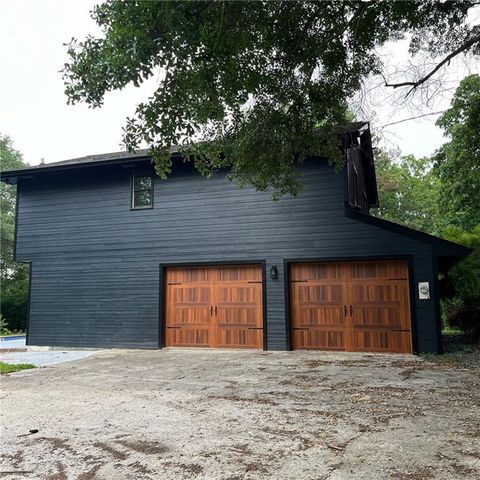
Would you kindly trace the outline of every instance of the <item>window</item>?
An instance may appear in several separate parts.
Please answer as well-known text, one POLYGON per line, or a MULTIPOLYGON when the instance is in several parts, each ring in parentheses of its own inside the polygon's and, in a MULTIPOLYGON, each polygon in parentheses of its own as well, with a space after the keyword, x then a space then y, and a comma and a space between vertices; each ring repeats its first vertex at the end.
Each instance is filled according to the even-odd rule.
POLYGON ((132 180, 131 205, 131 209, 144 209, 153 207, 153 178, 151 174, 145 173, 134 173, 132 180))

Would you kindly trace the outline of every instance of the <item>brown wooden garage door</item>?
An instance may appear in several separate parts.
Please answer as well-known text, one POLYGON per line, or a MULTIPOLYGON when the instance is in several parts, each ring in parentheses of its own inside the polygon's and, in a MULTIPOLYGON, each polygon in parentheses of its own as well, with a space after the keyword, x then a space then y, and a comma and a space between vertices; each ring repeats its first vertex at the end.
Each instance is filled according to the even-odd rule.
POLYGON ((408 281, 408 266, 406 261, 381 260, 383 261, 372 261, 304 263, 290 265, 291 336, 293 349, 307 349, 411 353, 411 328, 408 281))
POLYGON ((173 346, 235 348, 262 348, 263 344, 262 266, 235 266, 203 267, 181 267, 168 268, 166 274, 166 346, 173 346))

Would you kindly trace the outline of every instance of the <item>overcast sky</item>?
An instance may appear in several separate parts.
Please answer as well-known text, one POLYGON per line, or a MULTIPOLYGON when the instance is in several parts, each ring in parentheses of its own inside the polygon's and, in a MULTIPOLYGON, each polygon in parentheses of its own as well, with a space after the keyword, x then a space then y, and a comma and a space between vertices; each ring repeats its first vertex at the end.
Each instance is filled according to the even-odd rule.
MULTIPOLYGON (((0 77, 0 133, 11 136, 15 147, 22 152, 26 161, 33 165, 38 164, 43 156, 47 163, 87 155, 120 150, 122 130, 126 117, 133 114, 137 103, 146 99, 153 92, 156 78, 140 88, 132 87, 107 95, 103 108, 93 110, 82 104, 73 106, 67 105, 60 70, 67 59, 65 43, 73 37, 83 39, 85 35, 99 33, 88 13, 98 1, 92 0, 0 0, 0 63, 2 70, 0 77)), ((431 154, 444 140, 442 133, 434 124, 436 116, 412 121, 389 127, 386 135, 390 148, 397 144, 403 154, 412 153, 419 156, 431 154)), ((378 110, 377 125, 388 123, 410 116, 410 112, 398 111, 393 115, 386 101, 378 110)), ((396 55, 394 48, 391 55, 396 55)))

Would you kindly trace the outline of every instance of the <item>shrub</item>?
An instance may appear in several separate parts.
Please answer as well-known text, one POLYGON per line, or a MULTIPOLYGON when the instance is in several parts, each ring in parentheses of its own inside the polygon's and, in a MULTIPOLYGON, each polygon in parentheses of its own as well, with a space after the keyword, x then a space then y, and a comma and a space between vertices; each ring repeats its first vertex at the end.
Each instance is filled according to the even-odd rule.
POLYGON ((445 233, 445 237, 450 240, 467 246, 473 249, 472 254, 462 260, 451 269, 447 277, 447 288, 450 298, 442 302, 443 316, 444 321, 447 326, 461 328, 472 341, 480 342, 480 224, 470 232, 465 231, 459 228, 449 228, 445 233))

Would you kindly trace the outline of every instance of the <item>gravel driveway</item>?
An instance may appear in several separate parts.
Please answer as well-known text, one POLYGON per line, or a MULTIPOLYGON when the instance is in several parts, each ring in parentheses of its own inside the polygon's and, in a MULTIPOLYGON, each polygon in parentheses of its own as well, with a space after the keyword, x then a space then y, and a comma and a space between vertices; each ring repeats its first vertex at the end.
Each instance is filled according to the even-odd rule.
POLYGON ((167 349, 162 351, 104 351, 86 359, 5 376, 1 380, 1 424, 2 428, 0 478, 62 479, 263 479, 469 479, 480 478, 480 376, 478 371, 448 369, 431 364, 413 356, 302 352, 260 352, 244 351, 167 349), (38 429, 37 433, 29 434, 29 429, 38 429))

